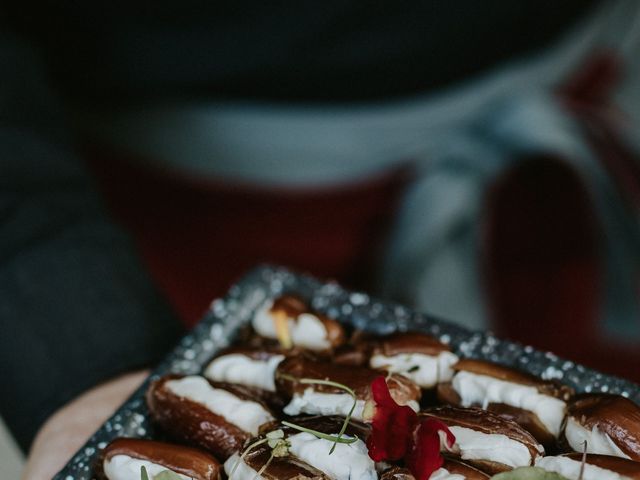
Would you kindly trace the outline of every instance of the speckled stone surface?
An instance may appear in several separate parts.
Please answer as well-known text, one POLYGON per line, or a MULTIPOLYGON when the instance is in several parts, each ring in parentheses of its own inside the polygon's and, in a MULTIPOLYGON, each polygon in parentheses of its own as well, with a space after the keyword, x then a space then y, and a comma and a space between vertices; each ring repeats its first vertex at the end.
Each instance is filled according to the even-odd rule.
POLYGON ((115 437, 154 438, 153 426, 149 423, 144 397, 149 381, 168 373, 194 374, 200 372, 216 352, 232 343, 240 327, 249 321, 254 311, 267 299, 285 292, 292 292, 310 300, 315 309, 354 327, 383 334, 395 331, 418 330, 431 334, 450 344, 459 356, 485 359, 516 367, 547 379, 556 379, 575 388, 577 392, 606 392, 620 394, 640 404, 640 386, 625 380, 600 373, 556 356, 551 353, 538 351, 531 347, 501 340, 487 332, 477 332, 414 312, 403 306, 378 300, 364 293, 347 291, 335 283, 324 283, 312 277, 297 274, 280 267, 264 266, 252 271, 230 289, 226 297, 213 302, 206 316, 191 333, 186 335, 164 361, 132 396, 89 440, 53 480, 84 480, 93 478, 92 470, 103 448, 115 437))

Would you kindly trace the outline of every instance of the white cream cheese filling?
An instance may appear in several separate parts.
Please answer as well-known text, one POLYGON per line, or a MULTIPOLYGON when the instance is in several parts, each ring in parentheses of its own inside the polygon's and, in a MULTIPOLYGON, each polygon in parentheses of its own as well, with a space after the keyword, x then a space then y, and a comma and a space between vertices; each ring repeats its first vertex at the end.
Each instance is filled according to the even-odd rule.
POLYGON ((370 360, 370 367, 376 369, 384 369, 390 372, 401 374, 409 378, 421 387, 426 388, 432 387, 438 383, 449 381, 453 377, 454 371, 450 368, 458 361, 458 357, 451 352, 443 351, 436 356, 432 356, 418 353, 404 353, 391 356, 387 356, 380 354, 373 355, 370 360))
POLYGON ((205 370, 204 375, 214 381, 234 383, 257 388, 273 392, 276 390, 275 383, 275 373, 277 366, 285 359, 284 355, 275 355, 263 360, 259 360, 253 359, 243 354, 238 353, 234 354, 223 355, 213 360, 205 370))
MULTIPOLYGON (((310 387, 303 391, 303 394, 295 393, 289 403, 283 410, 285 414, 292 416, 301 414, 320 415, 328 416, 335 415, 347 416, 353 405, 353 397, 347 394, 333 393, 319 393, 310 387)), ((365 404, 365 400, 356 400, 356 405, 351 418, 362 421, 365 404)))
POLYGON ((464 427, 452 426, 450 429, 456 439, 455 445, 459 448, 462 460, 487 460, 501 463, 513 467, 527 466, 531 464, 532 458, 529 450, 525 445, 502 434, 488 434, 464 427))
MULTIPOLYGON (((360 439, 351 444, 337 443, 332 454, 328 454, 334 443, 330 441, 318 438, 307 432, 297 434, 287 437, 290 444, 290 453, 324 473, 333 480, 377 480, 377 474, 374 461, 369 457, 367 448, 364 442, 360 439)), ((347 435, 343 438, 352 438, 347 435)))
POLYGON ((568 442, 572 449, 577 452, 582 452, 584 448, 584 443, 586 440, 587 448, 587 453, 610 455, 630 459, 630 457, 621 450, 613 441, 610 436, 600 430, 595 425, 590 431, 573 418, 573 417, 569 417, 565 429, 565 435, 568 442))
POLYGON ((480 405, 485 409, 489 403, 501 403, 526 410, 535 413, 542 423, 556 438, 559 434, 566 409, 566 403, 559 399, 539 393, 535 387, 523 385, 465 371, 460 371, 452 378, 452 386, 461 398, 462 405, 466 407, 474 405, 480 405))
MULTIPOLYGON (((324 325, 317 316, 309 313, 302 313, 296 319, 290 318, 288 321, 289 331, 293 344, 306 348, 314 350, 324 350, 330 348, 331 344, 327 336, 327 331, 324 325)), ((277 339, 277 334, 273 316, 270 311, 273 305, 273 301, 268 301, 256 312, 252 320, 252 325, 254 329, 260 336, 268 338, 277 339)))
POLYGON ((257 436, 259 427, 265 423, 272 421, 274 417, 258 402, 243 400, 225 390, 212 387, 205 378, 198 376, 189 376, 179 379, 167 381, 164 386, 174 394, 203 405, 213 413, 223 417, 229 422, 247 432, 257 436))
MULTIPOLYGON (((353 397, 347 394, 335 393, 318 393, 311 386, 301 393, 295 393, 287 406, 283 409, 284 413, 291 416, 300 414, 321 415, 327 416, 334 415, 347 416, 353 405, 353 397)), ((363 416, 365 405, 365 400, 356 400, 356 405, 351 418, 362 421, 364 420, 363 416)), ((419 404, 412 400, 407 405, 415 411, 419 411, 419 404)))
MULTIPOLYGON (((536 461, 536 466, 542 468, 547 471, 557 473, 565 477, 569 480, 576 480, 580 479, 581 462, 567 457, 557 456, 548 456, 540 458, 536 461)), ((629 477, 623 476, 615 472, 595 466, 596 465, 585 464, 582 480, 630 480, 629 477)))
POLYGON ((242 459, 238 453, 235 453, 226 460, 223 466, 229 480, 263 480, 264 477, 256 475, 258 472, 252 468, 242 459))
MULTIPOLYGON (((109 480, 140 480, 141 476, 141 467, 145 467, 150 480, 154 480, 155 476, 164 471, 170 470, 161 465, 150 462, 146 460, 137 459, 126 455, 115 455, 109 459, 104 461, 103 465, 104 473, 109 480)), ((177 474, 182 480, 192 480, 192 478, 181 474, 177 474)))
POLYGON ((465 480, 465 476, 458 474, 453 474, 444 468, 440 468, 432 473, 428 480, 465 480))

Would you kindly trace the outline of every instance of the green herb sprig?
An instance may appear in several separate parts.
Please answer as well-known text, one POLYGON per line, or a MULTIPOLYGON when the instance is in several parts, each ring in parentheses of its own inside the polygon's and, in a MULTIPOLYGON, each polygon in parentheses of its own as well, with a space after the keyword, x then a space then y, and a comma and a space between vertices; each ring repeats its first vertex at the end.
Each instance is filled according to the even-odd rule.
POLYGON ((357 398, 354 390, 346 385, 336 382, 324 379, 299 378, 285 374, 280 374, 280 377, 293 382, 298 382, 302 384, 331 386, 344 391, 352 397, 353 403, 349 411, 337 436, 332 435, 328 435, 318 431, 297 425, 283 420, 282 424, 303 432, 309 433, 319 438, 334 442, 328 454, 333 453, 338 443, 344 443, 348 444, 356 442, 358 437, 346 439, 342 438, 350 421, 357 404, 357 398))

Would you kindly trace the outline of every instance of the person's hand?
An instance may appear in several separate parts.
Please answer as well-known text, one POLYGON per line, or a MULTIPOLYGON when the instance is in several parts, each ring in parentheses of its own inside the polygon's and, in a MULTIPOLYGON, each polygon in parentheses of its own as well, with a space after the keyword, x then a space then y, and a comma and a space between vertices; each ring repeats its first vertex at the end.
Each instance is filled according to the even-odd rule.
POLYGON ((66 405, 48 419, 37 434, 28 457, 23 476, 23 480, 50 480, 65 464, 68 460, 82 445, 88 438, 141 383, 148 374, 145 370, 125 375, 93 388, 66 405))

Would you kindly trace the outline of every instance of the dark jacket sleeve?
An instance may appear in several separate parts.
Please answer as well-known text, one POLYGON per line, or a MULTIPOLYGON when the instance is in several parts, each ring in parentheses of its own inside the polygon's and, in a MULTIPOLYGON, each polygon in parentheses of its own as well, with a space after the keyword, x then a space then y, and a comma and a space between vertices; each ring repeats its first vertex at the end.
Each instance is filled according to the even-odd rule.
POLYGON ((65 133, 63 113, 46 87, 45 78, 33 51, 12 37, 0 35, 0 187, 0 413, 23 449, 27 449, 38 427, 56 409, 88 388, 117 374, 156 363, 176 341, 182 328, 152 285, 126 235, 108 219, 89 177, 73 151, 69 136, 65 133))

